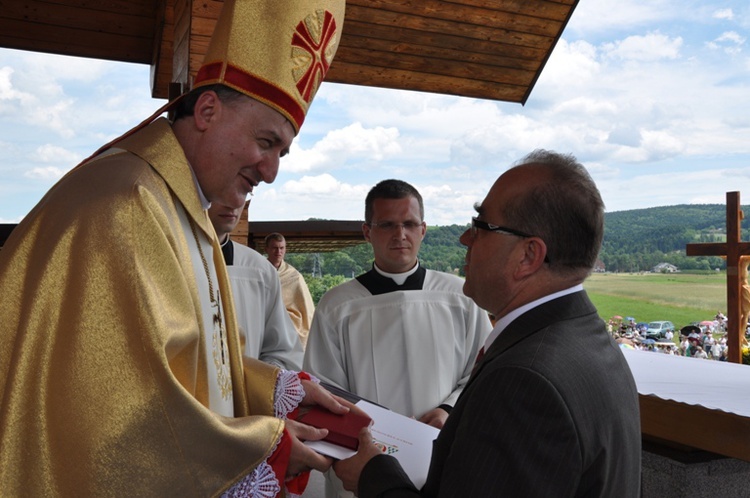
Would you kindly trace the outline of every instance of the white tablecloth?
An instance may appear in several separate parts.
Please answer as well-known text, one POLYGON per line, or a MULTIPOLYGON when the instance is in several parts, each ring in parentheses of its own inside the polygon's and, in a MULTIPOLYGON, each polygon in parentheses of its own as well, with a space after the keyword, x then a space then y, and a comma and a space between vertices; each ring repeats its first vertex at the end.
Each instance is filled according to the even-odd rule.
POLYGON ((623 353, 628 362, 636 382, 638 393, 644 395, 654 395, 660 398, 736 414, 745 417, 750 417, 750 365, 741 365, 727 362, 669 355, 656 352, 622 349, 623 353))

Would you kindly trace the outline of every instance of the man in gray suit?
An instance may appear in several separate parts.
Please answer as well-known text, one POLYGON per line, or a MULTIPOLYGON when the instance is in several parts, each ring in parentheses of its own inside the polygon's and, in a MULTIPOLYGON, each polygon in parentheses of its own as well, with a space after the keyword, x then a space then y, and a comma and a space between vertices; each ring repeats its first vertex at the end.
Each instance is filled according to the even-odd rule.
POLYGON ((362 497, 394 497, 409 496, 638 497, 640 489, 641 438, 637 390, 630 369, 582 287, 597 258, 603 234, 604 205, 595 184, 584 167, 571 156, 537 150, 498 178, 484 201, 476 206, 478 214, 460 240, 467 246, 465 294, 498 318, 473 373, 435 442, 426 485, 417 491, 394 458, 380 453, 367 430, 362 430, 358 454, 333 466, 345 485, 362 497))

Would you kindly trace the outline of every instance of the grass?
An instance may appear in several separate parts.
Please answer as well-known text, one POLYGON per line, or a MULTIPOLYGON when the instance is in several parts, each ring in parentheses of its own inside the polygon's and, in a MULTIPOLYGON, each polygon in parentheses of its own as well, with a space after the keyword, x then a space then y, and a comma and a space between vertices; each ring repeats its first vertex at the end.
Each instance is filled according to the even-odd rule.
POLYGON ((678 329, 692 322, 707 320, 712 320, 719 310, 726 312, 726 275, 724 271, 714 274, 691 274, 687 273, 669 274, 652 274, 648 273, 636 274, 593 274, 584 282, 584 286, 603 319, 607 320, 616 314, 623 317, 632 316, 639 322, 647 322, 659 320, 668 320, 673 322, 678 329))

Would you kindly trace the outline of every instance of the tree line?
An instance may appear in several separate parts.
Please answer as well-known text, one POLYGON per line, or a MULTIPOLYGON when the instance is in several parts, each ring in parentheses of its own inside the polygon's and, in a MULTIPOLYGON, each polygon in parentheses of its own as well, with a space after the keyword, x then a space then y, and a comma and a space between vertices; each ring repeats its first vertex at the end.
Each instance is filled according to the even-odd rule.
MULTIPOLYGON (((599 258, 608 272, 632 272, 649 271, 660 263, 670 263, 682 270, 711 271, 727 267, 724 259, 717 257, 687 257, 684 251, 687 243, 722 242, 726 241, 726 207, 720 203, 699 205, 681 205, 622 211, 606 213, 604 236, 599 258)), ((304 274, 316 303, 325 291, 334 286, 369 270, 374 259, 370 244, 363 243, 340 251, 314 254, 288 254, 286 260, 304 274)), ((466 249, 458 240, 469 225, 453 225, 445 226, 429 226, 418 257, 421 264, 427 268, 463 276, 463 268, 466 249)), ((750 240, 750 230, 744 220, 741 239, 750 240)))
MULTIPOLYGON (((605 214, 605 229, 600 258, 604 264, 606 271, 617 272, 628 272, 649 271, 658 264, 664 262, 672 264, 683 270, 702 270, 706 271, 726 268, 725 259, 718 257, 686 257, 686 245, 690 243, 714 243, 726 241, 726 206, 722 204, 703 204, 701 205, 679 205, 613 212, 605 214)), ((747 221, 742 224, 741 240, 748 240, 750 233, 747 221)))

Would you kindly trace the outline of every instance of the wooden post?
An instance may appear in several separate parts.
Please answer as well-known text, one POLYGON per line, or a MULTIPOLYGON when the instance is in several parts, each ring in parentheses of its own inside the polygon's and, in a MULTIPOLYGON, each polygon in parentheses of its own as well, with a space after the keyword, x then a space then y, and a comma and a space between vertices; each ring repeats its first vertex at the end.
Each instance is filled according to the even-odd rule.
POLYGON ((248 215, 250 200, 247 200, 244 205, 239 221, 233 230, 230 234, 231 239, 239 244, 248 245, 254 249, 253 245, 249 245, 249 213, 248 215))
POLYGON ((727 331, 728 361, 741 364, 742 360, 741 345, 747 323, 744 327, 740 324, 741 308, 740 298, 742 284, 739 270, 740 258, 744 256, 750 256, 750 243, 740 241, 741 227, 741 221, 744 216, 740 208, 740 192, 727 192, 726 197, 727 206, 726 225, 727 239, 726 243, 705 243, 687 244, 685 253, 689 256, 717 256, 726 257, 727 265, 727 307, 728 327, 727 331))

